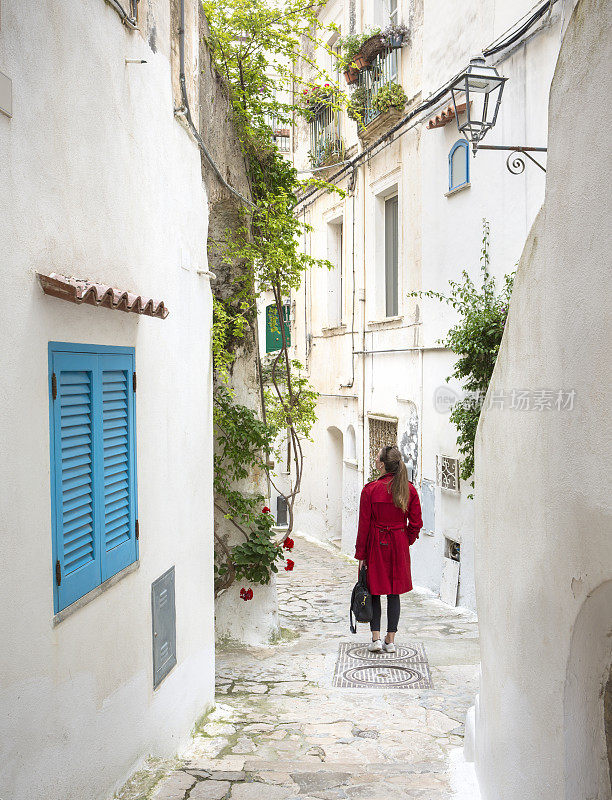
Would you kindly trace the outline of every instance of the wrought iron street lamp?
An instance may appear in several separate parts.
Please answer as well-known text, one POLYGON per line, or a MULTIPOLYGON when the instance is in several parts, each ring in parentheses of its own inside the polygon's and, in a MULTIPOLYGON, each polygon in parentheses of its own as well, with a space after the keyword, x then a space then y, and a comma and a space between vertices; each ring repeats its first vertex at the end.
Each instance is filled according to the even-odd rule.
POLYGON ((498 145, 484 145, 480 142, 496 123, 505 83, 508 78, 500 76, 495 66, 488 66, 482 55, 471 59, 470 64, 457 78, 451 86, 451 93, 458 129, 472 145, 474 156, 479 149, 512 151, 507 160, 507 168, 514 174, 520 174, 525 168, 524 155, 544 171, 544 167, 531 156, 530 152, 546 152, 547 148, 517 146, 513 147, 498 145), (465 103, 466 120, 460 124, 459 107, 465 103))
POLYGON ((479 143, 489 130, 495 125, 503 92, 505 82, 508 78, 500 77, 495 67, 486 65, 484 57, 480 56, 471 59, 470 64, 467 69, 462 72, 451 88, 452 100, 459 129, 472 145, 475 152, 479 143), (459 123, 458 106, 465 101, 467 119, 463 124, 459 123))

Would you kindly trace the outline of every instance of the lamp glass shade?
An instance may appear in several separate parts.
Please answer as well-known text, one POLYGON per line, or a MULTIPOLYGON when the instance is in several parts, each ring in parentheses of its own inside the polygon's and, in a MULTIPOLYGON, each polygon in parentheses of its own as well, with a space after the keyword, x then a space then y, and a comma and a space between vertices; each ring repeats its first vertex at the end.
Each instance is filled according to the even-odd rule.
POLYGON ((484 59, 480 57, 472 59, 469 66, 456 80, 451 88, 451 93, 458 127, 461 133, 471 142, 475 150, 478 143, 495 124, 506 78, 499 75, 495 67, 486 65, 484 59), (458 107, 463 101, 466 105, 466 120, 461 124, 457 111, 458 107))

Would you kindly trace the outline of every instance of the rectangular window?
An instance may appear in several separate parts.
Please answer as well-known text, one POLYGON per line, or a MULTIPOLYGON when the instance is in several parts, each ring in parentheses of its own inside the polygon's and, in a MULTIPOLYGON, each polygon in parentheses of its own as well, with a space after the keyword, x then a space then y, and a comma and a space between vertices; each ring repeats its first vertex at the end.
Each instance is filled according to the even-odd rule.
POLYGON ((369 449, 370 471, 370 480, 379 477, 376 467, 376 462, 378 455, 383 447, 397 445, 397 437, 398 425, 397 420, 373 416, 369 416, 369 449))
POLYGON ((398 5, 397 0, 390 0, 389 5, 389 22, 392 24, 398 24, 398 5))
POLYGON ((56 614, 138 559, 137 526, 134 349, 62 343, 49 343, 51 485, 54 571, 54 602, 56 614))
POLYGON ((327 324, 331 327, 342 325, 343 287, 343 225, 341 219, 327 224, 327 257, 334 267, 327 273, 328 295, 328 305, 327 324))
POLYGON ((398 312, 398 199, 397 195, 385 201, 385 312, 387 317, 397 316, 398 312))

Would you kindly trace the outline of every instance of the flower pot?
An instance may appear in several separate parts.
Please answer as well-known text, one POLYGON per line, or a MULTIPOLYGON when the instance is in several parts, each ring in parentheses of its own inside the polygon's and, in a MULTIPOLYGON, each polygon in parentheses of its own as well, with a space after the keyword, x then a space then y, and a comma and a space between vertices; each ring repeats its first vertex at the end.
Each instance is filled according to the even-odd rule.
POLYGON ((364 56, 369 62, 384 49, 384 43, 380 34, 376 34, 365 41, 361 46, 359 55, 364 56))
POLYGON ((371 65, 369 59, 362 54, 358 54, 354 59, 354 61, 358 70, 369 68, 371 65))
POLYGON ((345 80, 348 85, 351 85, 357 82, 359 77, 359 70, 353 67, 349 67, 344 73, 345 80))

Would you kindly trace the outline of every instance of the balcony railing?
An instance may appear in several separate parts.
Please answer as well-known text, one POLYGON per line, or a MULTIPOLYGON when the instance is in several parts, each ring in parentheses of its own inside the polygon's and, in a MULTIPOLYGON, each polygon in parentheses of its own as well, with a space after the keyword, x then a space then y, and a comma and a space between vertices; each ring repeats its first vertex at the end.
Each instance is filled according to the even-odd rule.
POLYGON ((380 89, 387 85, 398 83, 399 67, 399 56, 400 50, 395 48, 386 48, 373 59, 370 68, 361 70, 359 74, 359 85, 365 89, 365 105, 362 125, 366 126, 382 113, 372 105, 372 101, 380 89))
POLYGON ((278 119, 276 115, 266 114, 264 119, 272 131, 274 141, 280 152, 286 153, 290 152, 291 147, 290 138, 290 129, 287 125, 287 123, 278 119))
POLYGON ((278 128, 273 130, 274 136, 274 140, 280 152, 286 153, 290 152, 290 128, 278 128))
POLYGON ((310 159, 312 167, 318 167, 323 165, 327 162, 340 159, 343 149, 343 142, 341 136, 341 116, 338 109, 329 104, 325 104, 317 110, 309 124, 310 142, 310 159))

